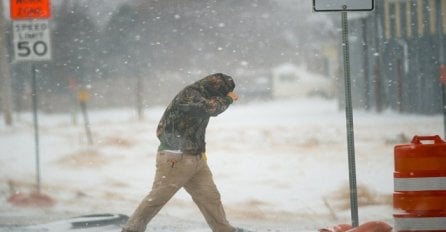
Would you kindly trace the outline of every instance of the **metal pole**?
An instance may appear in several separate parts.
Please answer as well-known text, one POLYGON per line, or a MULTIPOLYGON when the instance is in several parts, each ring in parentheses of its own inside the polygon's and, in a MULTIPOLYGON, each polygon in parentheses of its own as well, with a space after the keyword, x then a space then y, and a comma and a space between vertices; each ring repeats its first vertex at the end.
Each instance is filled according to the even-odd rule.
POLYGON ((89 94, 87 90, 85 89, 81 89, 79 93, 79 95, 80 105, 84 120, 84 126, 86 133, 89 145, 93 145, 93 141, 91 132, 90 128, 90 124, 88 114, 86 102, 87 102, 89 98, 89 94))
MULTIPOLYGON (((444 51, 445 53, 444 41, 444 37, 443 33, 444 33, 443 29, 445 25, 442 25, 443 20, 441 20, 442 18, 442 14, 446 14, 446 13, 441 10, 443 8, 441 4, 446 4, 446 2, 441 0, 437 0, 437 6, 438 18, 437 16, 438 21, 437 26, 437 30, 439 42, 439 50, 440 54, 439 55, 439 59, 440 67, 444 67, 445 63, 445 56, 444 51)), ((443 114, 444 128, 444 135, 446 138, 446 91, 445 87, 446 83, 441 83, 442 97, 442 105, 443 109, 442 110, 443 114)))
POLYGON ((40 158, 39 149, 40 151, 39 142, 39 133, 38 118, 37 109, 38 105, 37 86, 36 73, 36 69, 34 64, 32 64, 32 96, 33 110, 33 114, 35 141, 35 145, 36 165, 36 183, 37 191, 40 192, 40 158))
POLYGON ((355 227, 359 226, 358 217, 357 188, 356 179, 355 151, 354 146, 354 138, 353 117, 351 87, 350 66, 348 34, 347 6, 343 5, 344 11, 341 12, 342 20, 342 41, 344 60, 345 91, 346 111, 346 125, 347 131, 348 153, 349 176, 350 192, 350 198, 351 212, 352 226, 355 227))
POLYGON ((143 101, 143 81, 140 72, 138 72, 137 77, 136 96, 136 105, 138 117, 139 120, 141 120, 144 118, 143 101))
POLYGON ((87 109, 86 102, 81 102, 80 104, 84 120, 84 127, 86 132, 88 143, 89 145, 93 145, 93 141, 91 132, 90 127, 89 119, 87 109))

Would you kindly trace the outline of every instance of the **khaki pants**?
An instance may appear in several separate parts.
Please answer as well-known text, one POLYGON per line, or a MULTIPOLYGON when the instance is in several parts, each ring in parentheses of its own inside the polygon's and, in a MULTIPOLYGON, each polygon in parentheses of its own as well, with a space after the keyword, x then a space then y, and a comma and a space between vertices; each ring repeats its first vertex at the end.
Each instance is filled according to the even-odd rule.
POLYGON ((212 174, 204 157, 185 154, 178 154, 161 151, 157 153, 156 168, 156 174, 151 192, 141 202, 125 226, 123 231, 128 231, 143 232, 150 221, 171 198, 182 186, 191 195, 193 200, 199 208, 213 232, 232 232, 236 229, 231 226, 227 220, 221 201, 220 195, 213 181, 212 174))

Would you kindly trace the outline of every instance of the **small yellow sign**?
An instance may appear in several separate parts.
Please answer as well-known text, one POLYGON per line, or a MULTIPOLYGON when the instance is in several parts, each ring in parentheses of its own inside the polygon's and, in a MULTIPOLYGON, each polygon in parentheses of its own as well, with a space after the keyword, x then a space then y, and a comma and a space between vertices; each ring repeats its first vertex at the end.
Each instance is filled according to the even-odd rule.
POLYGON ((86 102, 90 100, 90 95, 88 91, 89 90, 84 89, 80 89, 82 90, 79 90, 78 95, 79 101, 82 102, 86 102))

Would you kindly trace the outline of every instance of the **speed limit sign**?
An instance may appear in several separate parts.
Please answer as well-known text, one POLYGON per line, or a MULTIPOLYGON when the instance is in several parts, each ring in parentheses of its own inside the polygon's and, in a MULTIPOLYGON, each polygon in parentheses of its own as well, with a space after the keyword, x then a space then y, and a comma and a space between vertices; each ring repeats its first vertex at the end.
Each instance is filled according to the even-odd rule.
POLYGON ((13 21, 14 47, 14 61, 43 61, 51 59, 51 51, 50 38, 49 25, 48 20, 23 20, 18 21, 13 21))

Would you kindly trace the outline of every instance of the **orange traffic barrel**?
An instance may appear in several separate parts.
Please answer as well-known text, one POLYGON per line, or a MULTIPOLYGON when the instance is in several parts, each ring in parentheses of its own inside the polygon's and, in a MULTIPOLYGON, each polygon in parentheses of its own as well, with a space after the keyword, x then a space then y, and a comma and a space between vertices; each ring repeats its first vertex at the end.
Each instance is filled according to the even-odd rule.
POLYGON ((407 231, 442 231, 446 232, 446 143, 437 135, 435 136, 414 136, 410 144, 400 145, 395 146, 394 151, 394 162, 395 167, 394 176, 394 188, 393 201, 395 226, 395 230, 400 232, 407 231))

